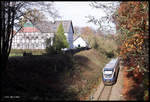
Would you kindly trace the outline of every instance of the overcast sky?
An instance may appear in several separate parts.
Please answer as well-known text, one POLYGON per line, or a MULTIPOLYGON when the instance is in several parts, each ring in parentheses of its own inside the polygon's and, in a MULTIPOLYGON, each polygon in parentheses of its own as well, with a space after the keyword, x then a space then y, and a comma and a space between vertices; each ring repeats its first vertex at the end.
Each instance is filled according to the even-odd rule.
MULTIPOLYGON (((54 7, 57 11, 58 9, 58 14, 62 17, 58 19, 55 20, 72 20, 73 24, 73 26, 85 27, 88 26, 96 30, 96 29, 100 27, 101 26, 95 25, 92 23, 88 23, 89 18, 85 18, 90 15, 95 17, 96 19, 100 19, 102 17, 106 16, 106 14, 103 9, 97 8, 99 9, 94 8, 89 5, 90 4, 93 2, 89 1, 78 1, 80 2, 74 1, 56 1, 52 3, 54 3, 54 7)), ((111 23, 107 24, 109 23, 106 24, 106 22, 103 22, 105 29, 108 29, 111 24, 111 27, 115 27, 115 25, 111 23)), ((101 1, 97 3, 100 3, 105 4, 105 2, 108 7, 107 3, 112 3, 111 1, 107 2, 108 1, 101 1)), ((51 20, 52 17, 49 16, 49 14, 45 14, 48 19, 51 20)), ((114 31, 116 30, 114 29, 113 29, 114 31)), ((33 5, 32 7, 34 7, 33 5)), ((39 6, 38 8, 40 8, 39 6)), ((111 31, 112 33, 112 30, 111 31)))
POLYGON ((62 1, 64 2, 54 2, 54 5, 55 7, 58 11, 61 17, 62 17, 61 20, 72 20, 74 26, 85 27, 85 26, 89 26, 95 29, 99 27, 97 26, 95 26, 95 25, 91 23, 87 23, 88 19, 89 18, 85 18, 85 16, 92 15, 96 17, 99 17, 104 15, 106 14, 102 11, 104 10, 92 8, 92 7, 88 5, 92 2, 86 2, 88 1, 84 2, 85 1, 81 2, 66 2, 62 1))

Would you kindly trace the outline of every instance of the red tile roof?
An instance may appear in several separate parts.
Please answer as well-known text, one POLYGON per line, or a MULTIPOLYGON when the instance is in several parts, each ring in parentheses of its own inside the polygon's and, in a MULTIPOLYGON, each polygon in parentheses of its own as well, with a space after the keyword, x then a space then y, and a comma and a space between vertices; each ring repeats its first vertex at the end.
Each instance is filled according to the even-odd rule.
POLYGON ((24 32, 22 33, 31 32, 40 32, 37 28, 33 27, 24 27, 18 32, 20 33, 24 32))

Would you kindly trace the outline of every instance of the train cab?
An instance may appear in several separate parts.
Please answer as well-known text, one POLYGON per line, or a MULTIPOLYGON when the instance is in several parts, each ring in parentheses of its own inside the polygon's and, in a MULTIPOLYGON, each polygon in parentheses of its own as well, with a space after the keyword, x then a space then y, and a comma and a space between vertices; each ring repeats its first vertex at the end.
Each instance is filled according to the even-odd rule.
POLYGON ((117 76, 118 72, 118 59, 113 59, 107 64, 106 65, 103 69, 102 74, 103 74, 102 77, 104 85, 113 85, 116 81, 117 76))

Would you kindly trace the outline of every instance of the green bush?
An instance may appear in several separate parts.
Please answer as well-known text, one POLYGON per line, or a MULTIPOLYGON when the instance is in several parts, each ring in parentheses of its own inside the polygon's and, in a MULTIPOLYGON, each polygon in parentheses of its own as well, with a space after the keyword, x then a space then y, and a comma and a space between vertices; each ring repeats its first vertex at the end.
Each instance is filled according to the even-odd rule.
POLYGON ((46 50, 47 54, 54 55, 52 54, 56 54, 56 50, 51 46, 47 47, 46 46, 46 50))
POLYGON ((50 54, 62 53, 62 49, 64 48, 68 48, 69 47, 69 43, 68 43, 65 35, 64 34, 64 29, 62 23, 61 23, 58 28, 54 38, 53 41, 53 45, 50 45, 51 41, 52 40, 48 39, 46 41, 46 52, 50 54))
POLYGON ((67 48, 69 47, 69 43, 68 43, 65 35, 64 34, 64 29, 62 23, 61 23, 58 28, 57 31, 57 32, 54 38, 54 42, 53 46, 58 52, 62 50, 60 49, 67 48))

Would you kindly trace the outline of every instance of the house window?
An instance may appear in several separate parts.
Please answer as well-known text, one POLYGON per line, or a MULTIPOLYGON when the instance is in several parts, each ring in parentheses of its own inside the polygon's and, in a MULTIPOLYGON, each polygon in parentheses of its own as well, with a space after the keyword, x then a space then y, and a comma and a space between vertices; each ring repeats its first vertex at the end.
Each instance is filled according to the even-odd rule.
POLYGON ((28 49, 28 44, 25 44, 25 49, 28 49))
POLYGON ((38 44, 36 44, 36 47, 38 47, 38 44))
POLYGON ((17 44, 17 47, 20 47, 20 44, 17 44))
POLYGON ((26 38, 27 39, 29 39, 28 35, 26 38))
POLYGON ((32 49, 34 49, 34 44, 31 44, 30 47, 32 49))
POLYGON ((36 39, 38 39, 38 36, 36 36, 36 39))
POLYGON ((44 39, 44 36, 42 36, 41 39, 44 39))

